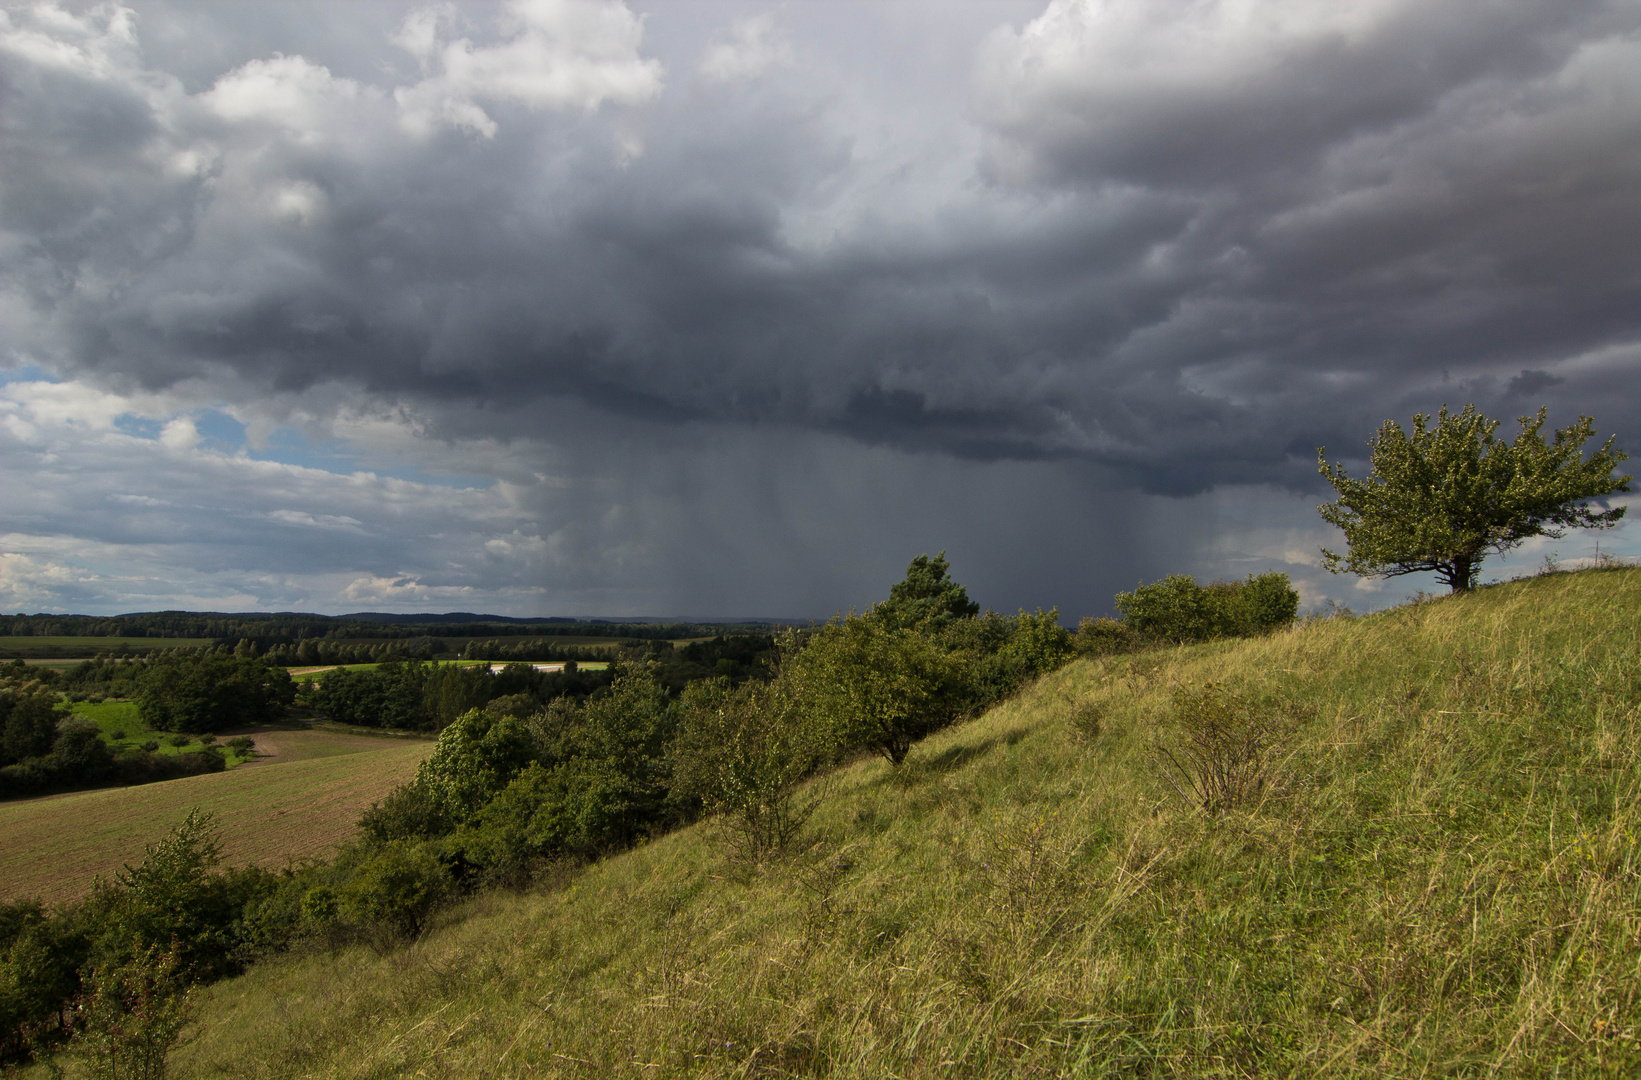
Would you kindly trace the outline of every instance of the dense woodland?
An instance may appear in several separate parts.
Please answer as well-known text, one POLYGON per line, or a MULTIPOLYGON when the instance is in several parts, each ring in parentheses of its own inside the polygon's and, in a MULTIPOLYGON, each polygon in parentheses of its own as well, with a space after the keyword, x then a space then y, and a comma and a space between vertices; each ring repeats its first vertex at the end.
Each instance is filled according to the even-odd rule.
POLYGON ((776 635, 723 635, 676 649, 664 643, 625 652, 605 671, 540 672, 519 664, 498 672, 409 660, 357 672, 334 671, 300 694, 282 667, 248 648, 177 653, 137 662, 92 662, 55 675, 11 664, 1 696, 8 784, 32 770, 69 770, 93 742, 103 750, 95 769, 127 768, 91 733, 56 713, 60 694, 133 697, 146 721, 203 732, 271 716, 297 701, 331 720, 439 732, 437 746, 412 780, 363 815, 359 837, 331 861, 284 869, 216 871, 217 847, 209 821, 193 817, 133 867, 80 902, 52 910, 24 899, 0 906, 0 1035, 11 1058, 69 1036, 105 1008, 129 1017, 138 997, 161 998, 304 940, 392 940, 417 933, 437 906, 481 888, 520 885, 557 866, 600 857, 710 813, 751 856, 782 846, 803 822, 802 781, 862 753, 880 755, 898 766, 916 740, 989 706, 1080 653, 1104 653, 1273 629, 1294 619, 1299 598, 1279 573, 1205 587, 1178 576, 1118 597, 1122 620, 1085 620, 1075 634, 1061 626, 1058 612, 981 613, 941 556, 923 556, 871 611, 776 635))
POLYGON ((708 637, 722 633, 768 632, 769 624, 704 624, 673 622, 628 622, 550 617, 528 619, 466 613, 412 616, 364 613, 334 617, 300 613, 206 613, 172 612, 130 614, 110 617, 43 614, 0 615, 0 637, 76 637, 212 639, 215 644, 233 647, 242 642, 260 655, 277 646, 298 646, 306 642, 348 645, 398 643, 422 639, 436 651, 448 651, 446 640, 589 637, 647 641, 708 637))

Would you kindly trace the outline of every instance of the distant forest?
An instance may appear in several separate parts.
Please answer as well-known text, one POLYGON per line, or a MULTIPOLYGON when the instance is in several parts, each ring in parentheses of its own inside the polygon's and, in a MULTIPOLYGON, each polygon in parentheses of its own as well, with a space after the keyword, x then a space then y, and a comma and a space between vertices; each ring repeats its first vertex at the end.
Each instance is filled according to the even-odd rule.
POLYGON ((0 615, 0 637, 208 638, 231 646, 245 640, 260 652, 277 645, 293 645, 310 640, 392 640, 417 638, 586 637, 661 640, 739 633, 768 633, 771 623, 618 622, 595 619, 546 618, 526 619, 468 613, 437 615, 402 615, 364 613, 336 616, 296 613, 228 613, 168 611, 107 616, 35 614, 0 615))

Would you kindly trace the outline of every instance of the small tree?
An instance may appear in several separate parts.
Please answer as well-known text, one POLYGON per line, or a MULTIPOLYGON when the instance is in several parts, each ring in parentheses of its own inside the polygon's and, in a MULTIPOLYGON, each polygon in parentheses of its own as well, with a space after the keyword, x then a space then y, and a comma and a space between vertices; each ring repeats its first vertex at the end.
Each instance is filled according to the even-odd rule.
POLYGON ((831 750, 801 719, 781 684, 767 688, 754 683, 732 688, 725 678, 692 682, 682 694, 683 722, 671 749, 674 794, 699 798, 707 811, 720 816, 741 853, 755 859, 789 846, 799 834, 814 804, 797 798, 797 788, 831 750))
POLYGON ((938 629, 956 619, 974 616, 979 612, 979 605, 969 599, 966 588, 949 578, 949 564, 943 550, 935 556, 920 555, 909 564, 905 578, 891 587, 889 598, 873 606, 871 614, 892 628, 910 628, 922 626, 938 629))
POLYGON ((808 723, 841 750, 872 749, 899 766, 913 743, 952 721, 961 709, 962 674, 958 662, 927 636, 911 629, 893 628, 874 618, 851 615, 828 623, 791 656, 782 658, 781 682, 808 723))
POLYGON ((1410 438, 1395 421, 1387 420, 1371 441, 1371 473, 1366 480, 1349 479, 1341 465, 1327 463, 1324 448, 1319 448, 1319 469, 1341 497, 1318 508, 1326 521, 1344 530, 1349 550, 1345 557, 1323 548, 1326 569, 1382 578, 1432 571, 1456 593, 1470 589, 1487 553, 1505 553, 1533 536, 1561 537, 1567 528, 1611 528, 1624 514, 1625 508, 1593 510, 1585 501, 1616 492, 1628 492, 1630 477, 1612 475, 1626 455, 1614 449, 1612 436, 1585 461, 1581 449, 1594 432, 1593 419, 1583 415, 1576 425, 1556 431, 1550 444, 1541 435, 1547 412, 1542 407, 1535 418, 1520 417, 1521 430, 1511 443, 1493 437, 1499 423, 1480 415, 1472 404, 1455 416, 1442 406, 1434 429, 1427 427, 1428 414, 1415 414, 1410 438))
POLYGON ((162 953, 152 945, 124 961, 96 966, 88 980, 88 988, 79 1005, 82 1026, 75 1044, 91 1075, 98 1080, 165 1080, 169 1052, 181 1042, 191 1018, 191 1004, 175 950, 162 953))

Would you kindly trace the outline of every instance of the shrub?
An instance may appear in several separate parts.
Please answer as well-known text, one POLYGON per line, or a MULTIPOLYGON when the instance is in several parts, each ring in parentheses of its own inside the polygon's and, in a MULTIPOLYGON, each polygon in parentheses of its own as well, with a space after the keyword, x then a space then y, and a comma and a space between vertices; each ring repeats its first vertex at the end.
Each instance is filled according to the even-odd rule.
POLYGON ((339 907, 345 916, 396 936, 413 937, 418 934, 436 905, 451 891, 453 882, 429 845, 398 841, 379 847, 353 876, 341 893, 339 907))
POLYGON ((319 885, 309 888, 303 895, 300 906, 302 921, 314 924, 320 924, 334 921, 339 911, 338 899, 334 890, 327 885, 319 885))
POLYGON ((1126 652, 1139 644, 1139 640, 1131 628, 1124 622, 1118 619, 1085 617, 1080 622, 1077 630, 1072 639, 1072 646, 1078 654, 1089 656, 1100 656, 1126 652))
POLYGON ((1211 814, 1245 805, 1265 794, 1274 779, 1273 760, 1281 745, 1285 727, 1256 701, 1211 682, 1199 688, 1179 688, 1173 695, 1173 711, 1184 736, 1174 745, 1159 740, 1152 748, 1152 763, 1166 783, 1187 803, 1211 814))
POLYGON ((101 739, 99 731, 94 724, 79 718, 64 720, 50 754, 43 761, 44 771, 49 778, 46 783, 78 785, 99 783, 111 777, 115 770, 115 760, 111 748, 101 739))
POLYGON ((1059 611, 1057 607, 1046 612, 1040 609, 1030 615, 1022 609, 1014 621, 1013 632, 998 654, 1004 665, 1018 673, 1018 683, 1058 668, 1074 655, 1071 636, 1059 623, 1059 611))
POLYGON ((843 751, 869 748, 899 766, 914 742, 952 721, 963 704, 963 674, 956 659, 924 635, 908 629, 891 628, 873 618, 852 616, 830 622, 782 662, 781 680, 794 705, 818 736, 843 751))
POLYGON ((140 748, 145 752, 150 753, 154 753, 158 751, 160 747, 160 743, 152 738, 141 743, 140 748))
POLYGON ((673 795, 698 799, 709 813, 720 815, 743 853, 755 859, 790 846, 801 830, 812 807, 796 800, 797 787, 818 766, 828 748, 817 744, 814 731, 803 724, 789 701, 777 690, 751 685, 733 689, 726 680, 693 683, 684 691, 682 728, 672 747, 673 795))
POLYGON ((1172 575, 1149 585, 1140 585, 1133 592, 1117 594, 1115 602, 1130 632, 1140 637, 1179 644, 1223 637, 1263 633, 1290 623, 1297 614, 1299 599, 1286 574, 1274 571, 1233 582, 1214 582, 1204 588, 1188 575, 1172 575))
POLYGON ((162 1080, 166 1076, 168 1054, 182 1039, 192 1012, 175 950, 162 953, 152 946, 123 962, 100 965, 92 973, 78 1009, 84 1026, 76 1038, 76 1050, 86 1064, 90 1075, 98 1080, 162 1080))

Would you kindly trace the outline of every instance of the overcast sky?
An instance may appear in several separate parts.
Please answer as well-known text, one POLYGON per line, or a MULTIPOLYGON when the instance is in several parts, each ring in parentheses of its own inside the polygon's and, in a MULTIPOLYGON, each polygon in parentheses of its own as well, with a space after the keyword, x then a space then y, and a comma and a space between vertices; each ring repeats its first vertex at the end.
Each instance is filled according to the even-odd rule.
MULTIPOLYGON (((1213 578, 1285 569, 1314 603, 1379 607, 1433 581, 1330 578, 1316 551, 1340 538, 1318 519, 1317 447, 1353 461, 1382 420, 1471 403, 1506 421, 1547 404, 1552 427, 1586 414, 1641 457, 1641 3, 1568 0, 1113 0, 869 2, 173 2, 0 3, 0 610, 105 613, 154 609, 476 611, 524 615, 822 616, 882 598, 913 555, 944 549, 975 600, 1004 611, 1058 605, 1066 617, 1110 612, 1112 593, 1175 571, 1213 578)), ((1482 577, 1528 572, 1547 552, 1641 554, 1641 525, 1530 546, 1482 577)))

